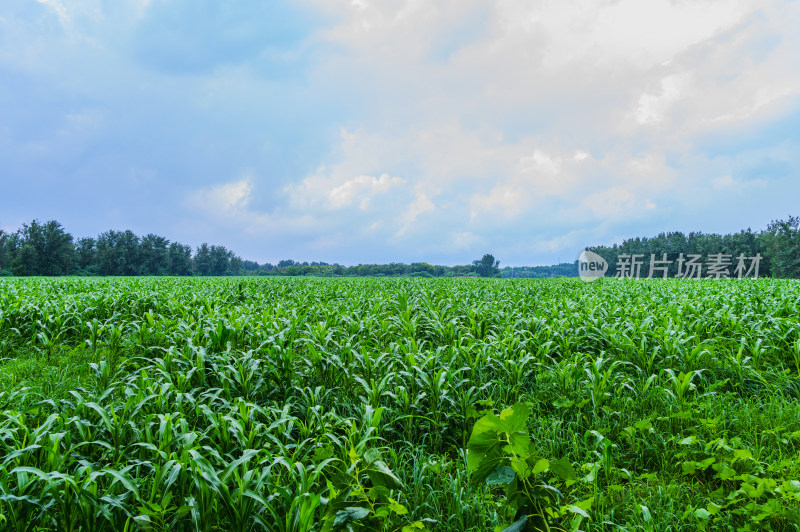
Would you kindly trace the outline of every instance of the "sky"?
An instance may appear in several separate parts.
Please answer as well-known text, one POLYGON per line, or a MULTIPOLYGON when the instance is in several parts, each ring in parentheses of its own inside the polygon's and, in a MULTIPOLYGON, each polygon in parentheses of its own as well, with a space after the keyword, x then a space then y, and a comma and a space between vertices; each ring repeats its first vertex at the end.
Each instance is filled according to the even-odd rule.
POLYGON ((110 229, 159 234, 184 244, 221 244, 247 259, 274 263, 283 258, 346 264, 425 261, 436 264, 466 264, 488 252, 507 265, 534 265, 576 260, 581 248, 669 231, 736 232, 800 213, 800 0, 294 0, 4 0, 0 6, 0 227, 10 231, 33 219, 60 221, 74 237, 93 236, 110 229))

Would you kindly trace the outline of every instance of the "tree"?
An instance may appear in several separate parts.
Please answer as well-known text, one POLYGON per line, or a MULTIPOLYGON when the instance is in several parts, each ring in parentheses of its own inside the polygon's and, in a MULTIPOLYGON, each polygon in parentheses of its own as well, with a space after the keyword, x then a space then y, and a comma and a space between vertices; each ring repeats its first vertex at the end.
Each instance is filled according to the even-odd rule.
POLYGON ((17 237, 14 246, 14 256, 11 262, 11 269, 15 275, 43 275, 50 276, 67 274, 71 272, 73 264, 73 237, 63 229, 60 223, 54 220, 41 224, 36 219, 29 224, 25 224, 17 233, 17 237))
POLYGON ((13 263, 12 264, 12 272, 18 276, 26 276, 37 275, 39 270, 39 266, 35 250, 31 244, 23 244, 18 249, 13 263))
POLYGON ((173 241, 169 246, 168 250, 169 264, 169 273, 172 275, 179 275, 183 276, 192 274, 192 264, 191 247, 173 241))
POLYGON ((99 272, 103 275, 121 275, 130 276, 139 275, 141 266, 140 261, 139 239, 130 229, 123 232, 110 230, 98 236, 96 244, 97 248, 97 261, 99 272))
POLYGON ((248 260, 242 260, 242 269, 245 271, 250 273, 258 271, 260 267, 258 263, 254 261, 248 260))
POLYGON ((101 275, 120 275, 122 270, 122 262, 123 258, 119 252, 118 243, 121 233, 113 230, 109 230, 99 235, 96 241, 96 258, 98 270, 101 275))
POLYGON ((5 233, 2 240, 2 257, 0 257, 0 261, 2 261, 2 266, 7 274, 13 273, 14 267, 19 250, 21 241, 20 232, 18 231, 12 233, 5 233))
POLYGON ((122 270, 121 275, 130 276, 134 276, 139 274, 141 269, 141 265, 140 244, 139 237, 130 230, 126 230, 121 235, 118 244, 120 253, 122 257, 122 270))
POLYGON ((41 275, 65 275, 71 273, 73 268, 74 254, 73 238, 71 234, 67 233, 59 222, 52 220, 43 225, 43 232, 44 238, 43 245, 40 251, 41 275))
POLYGON ((217 246, 215 245, 210 247, 209 251, 211 266, 211 274, 220 276, 226 274, 229 270, 231 253, 223 246, 217 246))
POLYGON ((229 252, 229 267, 228 271, 234 275, 241 275, 243 271, 243 260, 232 252, 229 252))
POLYGON ((788 220, 775 220, 770 223, 763 235, 771 272, 774 277, 787 277, 796 278, 800 277, 800 217, 790 216, 788 220))
MULTIPOLYGON (((110 276, 161 275, 192 275, 196 268, 199 275, 240 275, 246 271, 257 272, 262 268, 256 262, 245 261, 223 246, 210 246, 204 243, 198 250, 198 256, 193 259, 191 246, 169 241, 164 237, 152 233, 140 238, 130 230, 122 231, 110 230, 100 234, 97 238, 85 237, 73 242, 72 236, 64 231, 59 222, 53 220, 43 224, 36 220, 12 233, 0 230, 0 272, 5 275, 10 272, 16 275, 61 275, 76 272, 80 274, 97 274, 110 276)), ((264 265, 270 270, 273 265, 264 265)))
POLYGON ((1 275, 6 264, 6 259, 9 254, 9 247, 10 239, 9 234, 0 229, 0 273, 1 275))
POLYGON ((482 277, 496 277, 500 275, 499 264, 499 260, 495 260, 494 256, 490 254, 485 254, 481 259, 473 261, 473 269, 482 277))
POLYGON ((210 253, 210 248, 207 243, 203 243, 197 248, 194 259, 194 273, 197 275, 211 275, 213 267, 213 262, 210 253))
POLYGON ((85 237, 78 240, 75 244, 75 260, 78 273, 83 274, 95 274, 99 273, 99 267, 97 263, 97 249, 95 239, 90 237, 85 237))
POLYGON ((145 275, 165 275, 169 273, 170 265, 168 247, 170 243, 166 238, 151 233, 142 237, 139 247, 141 269, 141 273, 145 275))

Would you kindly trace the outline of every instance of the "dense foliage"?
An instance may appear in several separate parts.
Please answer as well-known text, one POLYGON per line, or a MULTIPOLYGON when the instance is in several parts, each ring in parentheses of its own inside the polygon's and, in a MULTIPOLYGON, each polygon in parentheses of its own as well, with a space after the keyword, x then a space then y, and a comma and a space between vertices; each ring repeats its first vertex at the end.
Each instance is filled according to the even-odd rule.
POLYGON ((193 253, 191 247, 151 233, 141 237, 130 231, 106 231, 96 238, 86 237, 74 241, 57 220, 43 223, 34 220, 14 233, 6 233, 0 230, 0 275, 33 276, 83 275, 88 276, 157 276, 161 275, 182 276, 194 275, 211 276, 251 275, 348 277, 365 276, 452 277, 471 276, 490 277, 499 276, 498 262, 489 254, 467 266, 436 266, 426 263, 360 264, 356 266, 345 266, 320 262, 297 262, 290 259, 282 260, 276 265, 245 260, 223 246, 203 243, 193 253))
POLYGON ((768 227, 762 238, 765 248, 765 254, 769 258, 772 276, 783 277, 800 278, 800 217, 790 216, 788 220, 773 221, 768 227))
POLYGON ((92 275, 115 276, 158 275, 191 275, 195 272, 200 275, 231 275, 243 272, 245 261, 223 246, 210 246, 205 243, 198 247, 193 258, 190 246, 170 241, 164 237, 152 234, 139 237, 130 230, 122 231, 109 230, 94 238, 80 238, 76 242, 57 220, 44 223, 35 220, 13 233, 0 232, 0 274, 12 273, 18 276, 92 275))
MULTIPOLYGON (((290 259, 281 260, 276 265, 245 260, 223 246, 202 244, 193 253, 191 247, 154 234, 139 237, 131 231, 108 231, 95 238, 82 238, 75 241, 56 220, 42 224, 35 220, 14 233, 0 232, 0 275, 11 273, 21 276, 42 275, 53 276, 66 274, 116 276, 155 275, 201 275, 205 276, 240 275, 340 277, 492 277, 531 278, 574 277, 578 275, 577 261, 549 266, 524 266, 499 268, 499 263, 492 254, 487 254, 468 265, 442 266, 423 262, 379 264, 361 264, 350 266, 320 262, 300 262, 290 259)), ((680 255, 698 254, 705 264, 713 254, 750 257, 761 256, 758 276, 766 277, 800 278, 800 217, 790 217, 786 220, 773 221, 764 231, 757 233, 749 230, 727 235, 671 232, 651 238, 632 238, 611 246, 597 246, 588 248, 603 257, 609 264, 609 277, 616 272, 620 255, 642 255, 642 271, 648 272, 651 256, 660 261, 666 254, 672 262, 668 277, 675 277, 680 264, 675 259, 680 255)))
POLYGON ((505 278, 542 278, 565 277, 578 277, 577 259, 575 262, 567 263, 561 263, 550 266, 531 266, 505 267, 501 269, 501 276, 505 278))
POLYGON ((461 279, 213 279, 209 278, 47 279, 0 279, 0 528, 4 530, 270 530, 483 531, 516 523, 515 531, 549 526, 553 530, 799 530, 800 522, 800 284, 786 280, 699 281, 663 280, 618 281, 461 279))
POLYGON ((345 266, 337 264, 298 262, 288 259, 279 262, 277 266, 268 264, 248 273, 267 276, 303 276, 326 277, 421 277, 425 278, 440 277, 464 277, 495 276, 498 272, 493 269, 479 271, 477 265, 465 265, 447 266, 418 262, 408 264, 400 263, 378 264, 362 264, 351 266, 345 266))
POLYGON ((760 263, 759 276, 766 276, 788 278, 800 278, 800 217, 791 216, 786 220, 772 221, 764 232, 756 233, 749 229, 728 235, 708 234, 697 232, 686 234, 680 232, 662 233, 655 237, 626 239, 620 245, 592 247, 588 248, 603 257, 609 264, 609 272, 617 271, 619 257, 624 254, 631 255, 638 254, 642 256, 643 271, 648 271, 651 257, 660 260, 664 256, 673 261, 669 266, 668 277, 675 277, 679 266, 675 258, 682 254, 687 256, 692 254, 701 255, 701 263, 707 263, 714 254, 723 254, 731 256, 735 260, 736 256, 753 257, 759 255, 764 258, 760 263))

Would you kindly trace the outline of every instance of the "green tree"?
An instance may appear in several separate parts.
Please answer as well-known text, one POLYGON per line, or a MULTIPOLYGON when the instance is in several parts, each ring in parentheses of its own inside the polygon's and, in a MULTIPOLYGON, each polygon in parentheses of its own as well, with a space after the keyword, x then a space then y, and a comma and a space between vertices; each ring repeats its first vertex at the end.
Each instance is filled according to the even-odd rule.
POLYGON ((100 275, 121 275, 123 268, 123 259, 118 246, 121 235, 119 231, 109 230, 99 235, 96 241, 96 262, 100 275))
POLYGON ((151 233, 142 237, 139 247, 139 255, 141 267, 140 273, 147 275, 165 275, 169 273, 170 269, 170 260, 168 247, 170 243, 166 238, 151 233))
POLYGON ((788 220, 776 220, 771 222, 762 236, 764 241, 772 275, 776 277, 783 277, 796 278, 800 277, 800 217, 790 216, 788 220))
POLYGON ((192 274, 192 264, 191 247, 173 241, 169 246, 168 250, 169 264, 169 273, 172 275, 179 275, 183 276, 192 274))
POLYGON ((223 246, 218 246, 214 245, 209 248, 209 252, 211 265, 211 274, 219 276, 224 275, 229 271, 231 253, 223 246))
POLYGON ((258 263, 254 261, 248 260, 243 260, 242 263, 242 268, 245 272, 252 273, 258 271, 260 267, 258 263))
POLYGON ((96 239, 89 237, 85 237, 78 240, 75 244, 75 262, 78 273, 83 274, 95 274, 99 273, 99 267, 97 263, 97 254, 96 239))
POLYGON ((97 249, 97 264, 102 275, 118 275, 131 276, 138 275, 140 271, 139 239, 130 229, 123 232, 110 230, 99 235, 96 243, 97 249))
POLYGON ((7 258, 10 253, 10 235, 1 229, 0 230, 0 274, 3 274, 3 269, 6 265, 7 258))
POLYGON ((500 275, 499 264, 499 260, 495 260, 494 256, 490 254, 485 254, 481 259, 473 261, 473 265, 474 271, 478 273, 482 277, 496 277, 500 275))
POLYGON ((194 273, 198 275, 212 275, 213 269, 213 260, 210 251, 210 247, 206 242, 197 248, 194 259, 194 273))
POLYGON ((2 244, 2 267, 7 274, 13 274, 14 266, 20 247, 21 239, 19 231, 11 233, 5 233, 2 244))
POLYGON ((42 224, 34 220, 29 224, 25 224, 17 233, 15 256, 11 262, 11 268, 15 275, 42 275, 51 276, 71 273, 74 253, 73 244, 73 237, 65 231, 59 222, 52 220, 42 224))
POLYGON ((244 266, 243 268, 244 261, 238 256, 232 252, 229 252, 229 257, 228 272, 234 275, 241 275, 244 271, 244 266))
POLYGON ((12 264, 12 272, 18 276, 26 276, 37 275, 39 270, 39 266, 35 250, 31 244, 22 244, 17 250, 16 255, 12 264))
POLYGON ((130 230, 126 230, 121 235, 118 243, 119 251, 122 257, 122 275, 129 276, 134 276, 139 274, 141 269, 141 265, 140 244, 139 237, 130 230))

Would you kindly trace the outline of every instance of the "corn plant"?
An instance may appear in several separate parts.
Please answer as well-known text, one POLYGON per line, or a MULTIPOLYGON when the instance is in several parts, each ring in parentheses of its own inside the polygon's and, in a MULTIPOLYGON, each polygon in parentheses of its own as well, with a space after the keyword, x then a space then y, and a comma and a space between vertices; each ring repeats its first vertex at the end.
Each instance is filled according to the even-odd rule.
POLYGON ((62 530, 185 531, 260 530, 287 532, 378 530, 386 532, 520 530, 800 530, 800 326, 800 286, 796 281, 767 279, 715 282, 693 280, 603 281, 589 285, 576 280, 221 278, 0 279, 0 531, 62 530))

